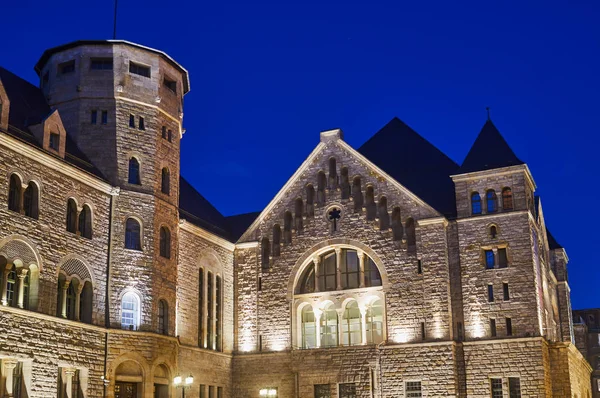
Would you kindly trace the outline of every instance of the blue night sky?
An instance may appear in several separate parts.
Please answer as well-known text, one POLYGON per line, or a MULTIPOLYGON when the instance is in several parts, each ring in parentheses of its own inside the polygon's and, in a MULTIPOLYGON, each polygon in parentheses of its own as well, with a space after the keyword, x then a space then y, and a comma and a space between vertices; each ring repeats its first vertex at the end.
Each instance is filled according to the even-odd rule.
MULTIPOLYGON (((191 72, 191 92, 186 96, 184 126, 187 130, 182 143, 182 174, 225 215, 261 210, 318 143, 320 131, 338 127, 344 130, 346 139, 355 149, 396 115, 460 164, 486 119, 485 106, 492 107, 492 119, 521 160, 527 161, 538 185, 548 226, 569 254, 573 308, 600 307, 600 262, 592 255, 599 246, 595 236, 600 220, 598 213, 586 211, 600 197, 597 119, 600 88, 600 3, 596 0, 498 2, 411 2, 399 1, 384 3, 253 1, 236 3, 182 0, 177 2, 120 0, 118 37, 166 51, 191 72)), ((112 38, 113 2, 5 0, 1 7, 3 39, 0 65, 37 84, 33 66, 44 49, 75 40, 112 38)))

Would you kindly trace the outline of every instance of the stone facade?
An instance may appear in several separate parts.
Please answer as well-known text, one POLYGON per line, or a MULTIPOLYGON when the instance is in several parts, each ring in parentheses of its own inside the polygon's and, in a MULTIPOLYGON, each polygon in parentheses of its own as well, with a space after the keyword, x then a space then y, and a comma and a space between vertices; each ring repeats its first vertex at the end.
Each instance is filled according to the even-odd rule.
POLYGON ((573 310, 573 325, 575 342, 576 346, 592 367, 592 388, 593 398, 600 398, 600 309, 594 307, 593 309, 573 310))
POLYGON ((253 398, 274 392, 284 398, 333 397, 498 397, 546 397, 591 397, 590 368, 579 350, 590 353, 588 345, 575 346, 570 304, 566 252, 551 243, 529 169, 523 164, 451 175, 457 205, 453 217, 442 213, 346 143, 340 130, 322 132, 319 145, 241 237, 214 232, 220 216, 198 200, 198 210, 191 218, 180 195, 179 147, 182 135, 183 95, 189 91, 188 72, 162 52, 124 41, 76 42, 47 51, 37 65, 43 97, 54 113, 28 128, 12 125, 6 108, 19 106, 8 81, 0 81, 0 265, 2 270, 0 320, 0 397, 58 397, 163 398, 179 396, 173 377, 194 375, 186 397, 253 398), (511 204, 492 209, 483 198, 481 214, 473 214, 472 193, 502 192, 508 187, 512 192, 511 204), (31 183, 39 194, 35 213, 31 213, 31 183), (51 134, 59 134, 62 145, 53 150, 51 134), (76 164, 74 147, 85 155, 76 164))

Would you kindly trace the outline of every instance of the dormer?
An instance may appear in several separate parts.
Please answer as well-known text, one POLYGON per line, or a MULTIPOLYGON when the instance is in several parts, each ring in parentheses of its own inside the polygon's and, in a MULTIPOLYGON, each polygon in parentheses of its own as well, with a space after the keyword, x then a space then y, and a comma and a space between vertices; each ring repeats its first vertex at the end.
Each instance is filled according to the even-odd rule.
POLYGON ((34 135, 42 145, 45 150, 54 153, 63 158, 65 157, 66 139, 66 132, 58 110, 54 110, 40 124, 29 127, 34 135))
POLYGON ((6 131, 8 128, 9 113, 10 103, 5 89, 1 79, 0 80, 0 130, 6 131))

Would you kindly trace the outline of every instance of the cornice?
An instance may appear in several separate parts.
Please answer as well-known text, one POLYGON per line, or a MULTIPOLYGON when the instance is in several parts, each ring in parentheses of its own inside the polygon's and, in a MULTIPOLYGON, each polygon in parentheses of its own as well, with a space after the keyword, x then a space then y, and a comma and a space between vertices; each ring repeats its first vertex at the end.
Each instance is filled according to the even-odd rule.
POLYGON ((237 245, 208 231, 191 223, 184 219, 180 219, 180 229, 191 233, 203 239, 215 244, 228 250, 233 251, 237 245))
POLYGON ((448 220, 444 217, 434 217, 436 218, 431 218, 419 220, 417 220, 417 224, 420 226, 424 226, 438 224, 442 223, 445 226, 449 225, 448 224, 448 220))
POLYGON ((528 214, 530 215, 530 212, 527 210, 519 210, 515 211, 511 211, 489 214, 484 214, 475 216, 471 216, 457 219, 456 222, 460 223, 476 221, 486 220, 504 217, 505 216, 512 216, 528 214))
POLYGON ((248 242, 236 243, 235 246, 236 249, 247 249, 256 248, 259 246, 259 242, 257 241, 250 241, 248 242))
POLYGON ((492 176, 499 176, 513 174, 519 172, 525 172, 526 177, 527 181, 531 184, 535 191, 536 185, 531 173, 526 163, 521 165, 517 165, 494 169, 479 171, 471 172, 469 173, 450 175, 454 182, 457 182, 487 177, 492 176))

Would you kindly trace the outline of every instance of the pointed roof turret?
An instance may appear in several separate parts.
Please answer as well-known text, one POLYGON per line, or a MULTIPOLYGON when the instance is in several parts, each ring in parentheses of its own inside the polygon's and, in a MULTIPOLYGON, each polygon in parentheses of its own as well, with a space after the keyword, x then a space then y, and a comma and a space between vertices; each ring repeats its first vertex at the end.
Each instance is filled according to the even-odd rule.
POLYGON ((460 174, 524 164, 515 154, 505 140, 492 121, 488 119, 481 130, 478 136, 466 157, 459 171, 460 174))

